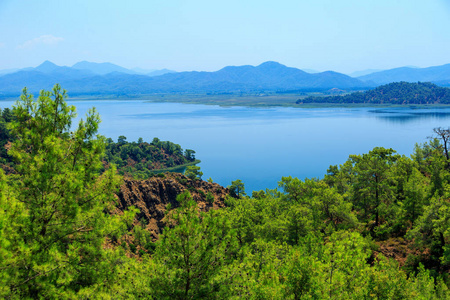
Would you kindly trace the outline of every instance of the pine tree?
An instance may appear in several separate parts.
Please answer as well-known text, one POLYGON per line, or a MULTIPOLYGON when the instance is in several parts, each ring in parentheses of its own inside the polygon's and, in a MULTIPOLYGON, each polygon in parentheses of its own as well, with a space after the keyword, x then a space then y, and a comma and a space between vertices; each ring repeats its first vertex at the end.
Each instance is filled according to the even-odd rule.
POLYGON ((52 92, 42 91, 37 101, 24 89, 23 94, 13 110, 16 120, 12 122, 11 131, 16 138, 10 152, 16 161, 17 176, 10 179, 14 195, 9 194, 3 195, 0 212, 10 224, 7 228, 8 235, 0 237, 3 243, 7 238, 7 256, 0 270, 2 278, 6 278, 5 284, 8 288, 9 296, 23 298, 71 298, 78 294, 87 297, 95 290, 97 294, 113 279, 113 275, 120 261, 114 259, 113 251, 104 249, 106 238, 115 239, 124 225, 123 219, 132 217, 130 213, 126 213, 121 217, 110 214, 115 204, 114 192, 118 187, 120 180, 113 167, 100 176, 101 163, 104 153, 104 137, 96 135, 100 119, 95 109, 91 109, 84 120, 80 121, 77 128, 72 128, 72 121, 76 116, 75 107, 66 103, 67 92, 56 85, 52 92), (22 208, 21 212, 13 216, 9 210, 9 206, 22 208))

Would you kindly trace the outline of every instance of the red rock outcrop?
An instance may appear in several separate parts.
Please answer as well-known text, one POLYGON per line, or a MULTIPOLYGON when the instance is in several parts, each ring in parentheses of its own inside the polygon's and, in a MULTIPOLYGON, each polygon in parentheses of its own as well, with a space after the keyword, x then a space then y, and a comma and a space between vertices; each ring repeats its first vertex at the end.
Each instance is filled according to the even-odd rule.
POLYGON ((172 209, 178 207, 179 203, 175 200, 177 196, 187 190, 189 191, 201 211, 207 211, 211 209, 217 209, 225 206, 224 201, 229 192, 228 189, 221 186, 219 184, 207 182, 200 180, 192 180, 181 174, 177 173, 165 173, 165 174, 152 177, 146 180, 137 180, 125 178, 120 190, 117 195, 118 199, 118 209, 123 211, 131 206, 136 207, 139 211, 134 222, 146 223, 146 229, 150 231, 155 241, 165 226, 164 217, 167 213, 167 207, 169 203, 172 209), (214 201, 207 200, 208 193, 214 197, 214 201))

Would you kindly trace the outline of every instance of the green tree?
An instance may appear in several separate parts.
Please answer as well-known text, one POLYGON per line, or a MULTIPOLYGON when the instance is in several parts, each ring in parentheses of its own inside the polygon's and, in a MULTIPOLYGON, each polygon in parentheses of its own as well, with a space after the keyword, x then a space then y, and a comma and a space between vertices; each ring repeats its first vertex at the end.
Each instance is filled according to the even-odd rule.
MULTIPOLYGON (((313 253, 305 253, 305 250, 302 246, 297 248, 292 248, 284 263, 284 273, 286 287, 283 292, 285 299, 305 299, 309 298, 316 299, 320 299, 322 287, 318 279, 322 271, 322 266, 320 262, 313 253)), ((316 244, 320 248, 321 244, 316 244)))
POLYGON ((446 265, 450 266, 450 186, 446 186, 446 193, 442 196, 435 195, 431 200, 429 205, 425 206, 423 214, 417 219, 416 226, 408 232, 407 236, 415 241, 418 246, 426 247, 431 250, 430 257, 438 264, 439 268, 446 265))
POLYGON ((118 137, 118 144, 123 144, 127 143, 126 140, 127 138, 125 136, 121 135, 118 137))
POLYGON ((285 299, 282 295, 285 287, 281 282, 281 269, 284 265, 284 259, 286 255, 287 249, 286 245, 280 244, 273 241, 265 241, 258 238, 250 245, 241 248, 237 258, 232 265, 227 268, 227 274, 230 274, 232 281, 226 286, 222 286, 220 293, 219 299, 285 299))
POLYGON ((189 161, 195 161, 195 151, 190 149, 186 149, 184 154, 185 158, 189 161))
POLYGON ((208 203, 213 204, 215 199, 212 193, 210 192, 209 191, 206 195, 206 199, 208 203))
POLYGON ((339 167, 335 165, 334 166, 330 166, 323 180, 331 187, 335 188, 338 193, 344 196, 348 201, 350 196, 352 184, 355 177, 353 164, 351 160, 347 160, 344 164, 340 165, 339 167))
POLYGON ((449 151, 448 148, 450 137, 450 128, 446 129, 440 127, 432 129, 434 132, 442 142, 442 145, 444 149, 444 153, 447 160, 448 161, 450 161, 449 151))
POLYGON ((354 164, 355 180, 353 186, 354 204, 358 207, 363 210, 366 220, 374 215, 375 221, 375 227, 379 226, 381 221, 380 216, 386 212, 390 204, 393 203, 393 183, 390 176, 390 171, 392 166, 399 157, 393 149, 387 149, 380 147, 376 147, 364 155, 351 155, 350 159, 354 164))
POLYGON ((227 187, 230 191, 231 196, 236 197, 234 198, 239 198, 246 195, 245 191, 245 187, 243 182, 239 179, 236 180, 231 182, 231 185, 227 187))
POLYGON ((414 224, 417 218, 422 215, 423 211, 425 205, 429 204, 430 186, 430 180, 416 169, 414 168, 411 173, 408 177, 406 182, 404 186, 404 199, 402 203, 405 211, 405 217, 410 223, 410 225, 414 224))
POLYGON ((448 161, 444 154, 444 147, 436 137, 423 144, 416 144, 412 158, 417 165, 417 168, 425 175, 430 178, 431 184, 431 195, 437 193, 442 196, 444 193, 444 186, 446 181, 447 183, 450 179, 450 174, 447 169, 448 161))
POLYGON ((335 188, 330 188, 325 181, 321 181, 308 179, 304 181, 290 177, 283 177, 279 185, 286 193, 283 197, 284 201, 290 204, 288 216, 290 242, 295 244, 300 237, 312 232, 324 232, 329 234, 333 231, 355 227, 357 220, 352 211, 352 204, 344 199, 344 197, 337 192, 335 188))
POLYGON ((261 223, 261 217, 259 208, 258 203, 255 199, 250 199, 247 201, 243 201, 230 197, 226 199, 227 208, 221 212, 226 215, 226 219, 230 219, 234 230, 236 231, 237 238, 241 247, 252 242, 255 238, 256 233, 254 228, 261 223))
POLYGON ((230 221, 221 217, 213 209, 207 213, 200 212, 188 191, 176 197, 181 207, 171 212, 168 217, 171 228, 167 228, 157 243, 154 258, 159 267, 157 276, 154 284, 157 298, 172 299, 196 299, 210 297, 229 281, 226 275, 221 276, 221 268, 231 261, 236 245, 234 235, 234 231, 230 229, 230 221))
POLYGON ((14 195, 7 194, 7 201, 2 200, 2 214, 10 209, 4 206, 22 207, 21 213, 9 220, 12 224, 9 228, 6 261, 0 270, 2 278, 7 278, 5 284, 8 288, 11 296, 23 298, 73 298, 76 294, 88 297, 94 291, 99 294, 111 283, 119 265, 119 261, 113 250, 103 248, 107 237, 111 240, 116 239, 126 225, 125 220, 131 221, 133 215, 127 212, 121 217, 110 214, 113 209, 115 202, 114 192, 120 182, 113 167, 99 177, 104 150, 104 138, 96 135, 100 119, 95 109, 91 109, 84 120, 80 121, 77 128, 72 129, 72 119, 76 116, 75 107, 66 105, 66 92, 56 85, 52 92, 42 91, 36 102, 26 89, 14 108, 16 120, 12 122, 11 130, 16 139, 10 152, 17 162, 16 169, 18 173, 11 180, 14 195))
POLYGON ((185 177, 186 176, 192 180, 201 180, 201 176, 203 175, 203 172, 200 171, 200 167, 196 166, 190 166, 186 167, 185 173, 185 177))

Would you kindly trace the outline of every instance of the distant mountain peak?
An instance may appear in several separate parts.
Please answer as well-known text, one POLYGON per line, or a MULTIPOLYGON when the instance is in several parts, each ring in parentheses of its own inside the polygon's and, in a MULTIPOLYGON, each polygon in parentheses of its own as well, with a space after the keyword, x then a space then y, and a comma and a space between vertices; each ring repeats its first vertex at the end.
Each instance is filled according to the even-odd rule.
POLYGON ((48 60, 46 60, 41 64, 38 66, 45 66, 47 65, 58 66, 52 62, 48 60))
POLYGON ((55 64, 52 62, 48 60, 46 60, 41 64, 34 69, 41 72, 51 72, 60 67, 55 64))
POLYGON ((264 62, 257 67, 286 67, 286 66, 277 62, 273 61, 268 61, 264 62))

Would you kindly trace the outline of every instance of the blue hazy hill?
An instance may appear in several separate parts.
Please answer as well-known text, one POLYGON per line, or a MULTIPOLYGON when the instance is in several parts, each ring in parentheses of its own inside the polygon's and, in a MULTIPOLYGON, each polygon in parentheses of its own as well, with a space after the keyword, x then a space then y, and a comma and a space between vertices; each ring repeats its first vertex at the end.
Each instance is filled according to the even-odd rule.
POLYGON ((433 82, 441 85, 441 82, 450 81, 450 64, 445 64, 447 65, 429 67, 427 68, 421 68, 403 67, 372 73, 364 76, 356 77, 365 82, 370 82, 379 85, 394 82, 404 81, 409 82, 433 82))
POLYGON ((271 61, 263 63, 258 66, 228 66, 214 72, 189 72, 167 73, 157 76, 137 74, 133 71, 108 63, 97 64, 99 63, 80 62, 71 67, 61 67, 47 61, 38 67, 0 76, 0 93, 4 95, 17 95, 21 89, 26 85, 30 91, 36 92, 43 88, 47 89, 55 84, 59 83, 73 94, 84 94, 135 95, 157 93, 209 93, 271 91, 282 91, 312 89, 320 90, 333 88, 346 89, 359 89, 367 87, 367 83, 343 74, 330 71, 312 74, 271 61))

